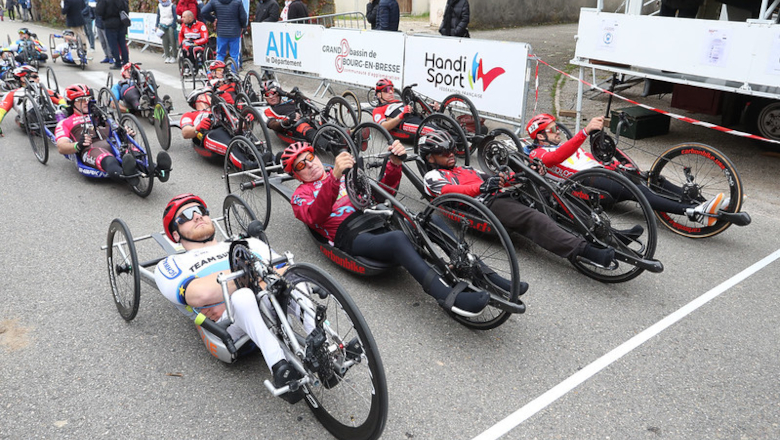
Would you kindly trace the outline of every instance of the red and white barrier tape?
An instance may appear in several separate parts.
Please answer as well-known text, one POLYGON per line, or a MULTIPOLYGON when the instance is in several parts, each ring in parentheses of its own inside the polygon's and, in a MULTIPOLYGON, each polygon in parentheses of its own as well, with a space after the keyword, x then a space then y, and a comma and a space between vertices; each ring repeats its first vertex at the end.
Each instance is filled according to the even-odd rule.
MULTIPOLYGON (((537 62, 547 66, 559 73, 587 85, 592 88, 611 95, 625 101, 646 109, 666 115, 672 118, 696 125, 716 130, 725 133, 733 135, 762 141, 776 144, 780 144, 780 141, 769 139, 753 134, 731 129, 714 124, 687 117, 649 106, 635 101, 604 89, 596 85, 591 84, 584 80, 582 80, 552 66, 534 55, 529 55, 537 60, 537 62)), ((537 65, 537 78, 538 76, 538 63, 537 65)))

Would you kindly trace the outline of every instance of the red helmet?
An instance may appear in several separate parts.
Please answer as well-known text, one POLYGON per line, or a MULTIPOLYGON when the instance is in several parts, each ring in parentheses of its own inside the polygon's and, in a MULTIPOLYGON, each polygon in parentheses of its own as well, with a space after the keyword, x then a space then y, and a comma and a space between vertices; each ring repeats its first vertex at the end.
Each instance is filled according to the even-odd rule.
POLYGON ((393 82, 389 79, 385 78, 383 78, 377 81, 375 89, 376 93, 377 93, 381 92, 384 88, 390 86, 394 87, 394 86, 393 82))
POLYGON ((555 117, 549 114, 540 114, 533 117, 526 126, 526 130, 532 139, 535 140, 538 134, 542 132, 550 124, 555 124, 555 117))
POLYGON ((175 241, 172 234, 177 228, 174 224, 176 214, 181 207, 190 203, 197 203, 201 205, 205 208, 207 208, 206 204, 201 198, 190 193, 189 193, 176 196, 170 200, 165 209, 163 215, 163 224, 166 235, 171 241, 175 241))
POLYGON ((65 88, 66 95, 66 99, 71 103, 79 98, 86 97, 93 97, 92 90, 85 84, 74 84, 65 88))
POLYGON ((132 69, 133 65, 133 64, 128 62, 122 66, 120 73, 124 76, 124 74, 132 69))
POLYGON ((226 64, 222 61, 217 60, 217 61, 212 62, 209 67, 209 70, 214 71, 217 69, 222 68, 222 69, 226 68, 226 64))
POLYGON ((30 74, 37 73, 39 72, 33 67, 28 65, 24 65, 16 68, 13 71, 13 76, 20 79, 25 77, 30 74))
POLYGON ((314 153, 314 149, 309 143, 305 142, 297 142, 288 146, 283 152, 281 157, 281 161, 285 172, 290 173, 292 172, 293 164, 299 155, 305 152, 309 152, 314 153))

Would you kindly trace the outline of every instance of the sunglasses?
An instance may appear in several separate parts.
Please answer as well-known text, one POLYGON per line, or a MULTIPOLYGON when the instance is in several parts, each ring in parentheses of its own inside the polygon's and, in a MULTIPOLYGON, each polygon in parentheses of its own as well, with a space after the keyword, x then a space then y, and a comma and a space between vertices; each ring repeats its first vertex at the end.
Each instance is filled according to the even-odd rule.
POLYGON ((392 86, 388 86, 384 88, 380 91, 386 93, 390 93, 394 92, 394 87, 392 86))
POLYGON ((200 205, 196 205, 185 209, 176 219, 177 225, 182 225, 194 219, 196 213, 202 217, 209 216, 209 211, 204 207, 200 205))
POLYGON ((552 125, 547 128, 544 130, 548 133, 555 134, 559 132, 558 128, 556 125, 552 125))
POLYGON ((306 154, 301 161, 295 164, 293 168, 296 172, 302 171, 306 166, 307 161, 308 162, 313 162, 313 161, 315 157, 311 152, 307 152, 306 154))
POLYGON ((37 75, 30 75, 30 77, 29 75, 30 79, 37 79, 40 77, 37 75))

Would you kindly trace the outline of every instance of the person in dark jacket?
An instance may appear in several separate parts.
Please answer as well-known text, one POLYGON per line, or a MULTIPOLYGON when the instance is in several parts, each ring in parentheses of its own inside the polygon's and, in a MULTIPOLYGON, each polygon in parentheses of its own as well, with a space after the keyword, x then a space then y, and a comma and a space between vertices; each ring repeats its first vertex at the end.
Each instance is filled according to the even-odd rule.
POLYGON ((75 34, 80 37, 83 44, 83 50, 86 51, 86 46, 89 40, 86 35, 84 27, 85 25, 85 21, 82 12, 86 5, 85 5, 84 0, 63 0, 62 7, 62 13, 66 18, 66 26, 75 32, 75 34))
POLYGON ((396 0, 380 0, 378 5, 377 22, 377 30, 394 31, 398 31, 400 16, 399 6, 396 0))
POLYGON ((700 6, 703 2, 703 0, 662 0, 659 15, 662 16, 684 18, 696 18, 700 6))
POLYGON ((289 6, 287 19, 290 20, 303 18, 307 18, 309 15, 308 9, 302 0, 293 0, 289 6))
POLYGON ((108 44, 114 60, 114 64, 109 68, 113 70, 119 70, 125 64, 129 62, 129 53, 126 39, 127 27, 121 22, 120 13, 123 11, 129 15, 129 8, 127 0, 98 0, 96 8, 96 14, 102 18, 108 44))
POLYGON ((95 47, 95 34, 93 29, 94 17, 94 8, 89 6, 89 1, 85 0, 85 6, 82 10, 82 14, 85 23, 84 28, 91 50, 94 51, 95 47))
POLYGON ((253 22, 278 22, 280 17, 280 9, 279 5, 276 0, 260 0, 256 7, 256 14, 253 22))
POLYGON ((213 17, 216 21, 217 45, 217 59, 224 61, 228 52, 234 59, 240 68, 241 62, 240 42, 243 31, 247 25, 248 19, 247 13, 243 6, 241 0, 212 0, 201 9, 201 14, 205 17, 213 17))
POLYGON ((448 0, 443 16, 442 22, 439 29, 440 34, 445 36, 466 37, 470 37, 467 29, 470 19, 470 12, 468 0, 448 0))
POLYGON ((371 0, 366 6, 366 18, 370 25, 372 30, 377 28, 377 23, 378 5, 380 0, 371 0))
POLYGON ((6 0, 5 5, 6 8, 8 12, 9 17, 11 21, 15 21, 16 15, 15 17, 16 0, 6 0))

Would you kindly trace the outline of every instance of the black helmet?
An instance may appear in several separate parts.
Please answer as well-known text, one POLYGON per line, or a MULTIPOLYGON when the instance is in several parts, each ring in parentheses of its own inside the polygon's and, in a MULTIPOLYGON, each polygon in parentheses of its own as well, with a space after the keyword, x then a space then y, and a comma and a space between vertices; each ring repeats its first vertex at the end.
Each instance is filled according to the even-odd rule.
POLYGON ((76 35, 74 31, 69 29, 65 29, 63 32, 63 36, 68 36, 72 37, 76 35))
POLYGON ((30 32, 28 28, 20 28, 18 32, 20 34, 25 34, 30 35, 30 32))
POLYGON ((455 150, 455 142, 452 136, 447 131, 441 130, 434 130, 424 134, 418 139, 418 153, 423 159, 427 159, 427 156, 431 154, 438 154, 455 150))

